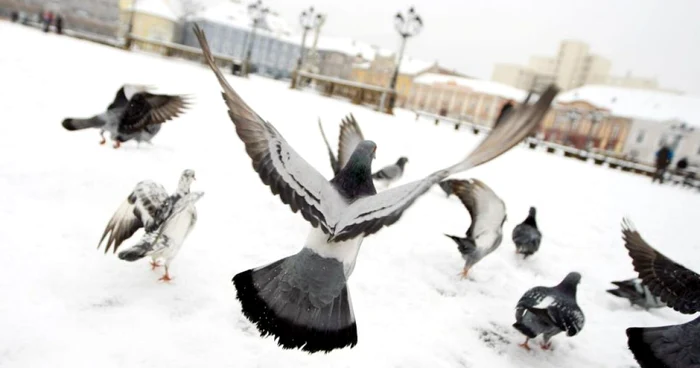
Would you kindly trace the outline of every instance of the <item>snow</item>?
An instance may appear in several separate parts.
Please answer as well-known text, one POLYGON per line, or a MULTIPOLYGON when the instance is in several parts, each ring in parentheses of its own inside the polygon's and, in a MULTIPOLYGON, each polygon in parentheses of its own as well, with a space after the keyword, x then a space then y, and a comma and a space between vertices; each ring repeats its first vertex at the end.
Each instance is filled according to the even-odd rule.
MULTIPOLYGON (((177 21, 179 17, 173 7, 168 3, 164 0, 135 0, 135 12, 150 15, 172 21, 177 21)), ((129 7, 130 11, 133 7, 129 7)))
POLYGON ((437 84, 453 84, 471 89, 472 91, 490 95, 499 96, 507 99, 522 100, 527 96, 527 92, 523 90, 501 83, 493 81, 468 78, 432 73, 426 73, 418 77, 414 80, 414 84, 424 84, 428 85, 437 84))
MULTIPOLYGON (((314 355, 279 348, 271 338, 262 338, 241 313, 231 281, 235 274, 299 251, 310 226, 262 185, 229 120, 213 73, 199 64, 115 49, 0 21, 0 32, 5 49, 22 51, 2 54, 0 68, 10 72, 3 78, 0 136, 6 137, 0 146, 0 191, 4 193, 0 213, 0 332, 0 367, 104 367, 180 367, 207 366, 225 367, 292 366, 319 367, 598 367, 627 368, 635 365, 626 345, 625 327, 673 324, 693 319, 668 309, 643 311, 604 292, 611 282, 635 276, 621 239, 620 222, 628 214, 646 239, 669 256, 696 270, 700 262, 695 221, 700 215, 700 195, 674 187, 654 185, 646 178, 520 147, 491 162, 458 176, 483 180, 505 201, 508 213, 502 246, 475 266, 466 281, 457 276, 464 263, 453 243, 443 235, 465 232, 470 222, 462 204, 436 188, 417 201, 398 223, 365 240, 349 285, 358 325, 359 343, 355 348, 314 355), (108 219, 138 181, 151 178, 173 191, 184 168, 194 168, 197 178, 192 189, 207 193, 197 204, 199 221, 172 264, 173 284, 157 283, 160 274, 151 271, 147 260, 129 263, 95 248, 108 219), (66 132, 59 124, 67 116, 89 116, 105 108, 123 83, 156 84, 162 93, 189 93, 196 97, 190 112, 167 124, 149 147, 129 142, 118 150, 98 145, 98 131, 66 132), (577 297, 587 320, 580 334, 572 338, 560 334, 553 339, 554 351, 525 351, 516 345, 525 339, 513 328, 515 303, 531 286, 555 286, 571 270, 583 274, 577 297), (525 261, 516 256, 509 233, 526 216, 530 205, 535 205, 544 237, 540 251, 525 261), (45 55, 64 55, 51 59, 51 68, 46 68, 45 55)), ((410 158, 402 182, 414 180, 461 158, 484 137, 415 119, 412 113, 399 110, 396 116, 381 115, 366 108, 287 88, 289 84, 256 77, 245 79, 229 76, 229 81, 250 105, 275 126, 304 158, 328 177, 332 174, 317 123, 319 116, 333 142, 341 117, 353 112, 366 135, 378 143, 376 168, 393 162, 402 154, 410 158)))
MULTIPOLYGON (((346 37, 337 37, 320 35, 317 46, 318 50, 337 52, 352 56, 359 56, 366 60, 374 60, 377 50, 376 48, 369 44, 346 37)), ((310 38, 314 37, 310 34, 310 38)))
POLYGON ((599 85, 588 85, 562 93, 557 99, 557 102, 565 102, 584 101, 609 111, 616 116, 645 119, 658 121, 677 120, 683 121, 690 125, 700 127, 700 96, 680 95, 668 92, 599 85))

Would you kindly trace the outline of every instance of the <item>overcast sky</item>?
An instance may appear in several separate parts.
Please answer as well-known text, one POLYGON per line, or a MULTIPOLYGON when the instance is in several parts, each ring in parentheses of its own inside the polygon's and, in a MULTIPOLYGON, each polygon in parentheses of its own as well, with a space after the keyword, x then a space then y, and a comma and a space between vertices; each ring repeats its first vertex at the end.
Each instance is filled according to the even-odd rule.
MULTIPOLYGON (((412 4, 423 19, 425 26, 419 35, 409 40, 406 52, 415 57, 431 61, 438 60, 441 64, 475 77, 490 78, 494 63, 510 63, 527 64, 530 55, 555 55, 560 41, 564 39, 580 39, 590 44, 592 52, 606 57, 612 61, 612 73, 618 75, 631 71, 634 75, 656 77, 662 86, 700 95, 700 0, 485 0, 342 0, 262 0, 266 4, 277 11, 293 25, 298 26, 298 15, 305 8, 312 5, 329 17, 321 33, 333 36, 348 36, 386 48, 396 49, 398 45, 398 36, 393 27, 393 17, 397 11, 404 11, 412 4)), ((216 3, 222 0, 204 0, 208 3, 216 3)))

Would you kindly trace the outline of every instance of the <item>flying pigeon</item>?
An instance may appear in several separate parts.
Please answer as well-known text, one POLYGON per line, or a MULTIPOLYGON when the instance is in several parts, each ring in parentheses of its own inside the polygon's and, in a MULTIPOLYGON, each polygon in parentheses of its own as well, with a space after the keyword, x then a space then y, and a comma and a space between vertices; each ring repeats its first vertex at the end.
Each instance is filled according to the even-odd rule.
POLYGON ((114 100, 103 113, 86 119, 68 118, 62 122, 63 127, 70 131, 92 128, 100 128, 101 144, 106 142, 104 133, 109 132, 114 148, 119 148, 121 144, 132 139, 138 142, 149 142, 161 130, 161 124, 178 116, 186 109, 188 102, 186 96, 172 95, 158 95, 147 92, 148 87, 139 85, 132 85, 126 84, 119 89, 114 100))
POLYGON ((260 179, 294 212, 299 211, 312 227, 303 247, 298 253, 271 263, 239 273, 232 278, 243 313, 257 328, 262 336, 272 335, 283 348, 304 350, 310 353, 354 346, 357 342, 356 324, 346 283, 353 270, 363 238, 397 222, 405 210, 434 185, 448 176, 482 164, 500 155, 519 143, 542 119, 558 90, 552 85, 537 104, 517 111, 503 125, 502 129, 495 130, 466 158, 455 165, 438 171, 420 180, 377 193, 371 177, 371 165, 376 149, 376 143, 367 140, 360 142, 338 174, 328 181, 299 155, 272 124, 264 120, 244 102, 229 84, 215 63, 203 31, 195 25, 195 31, 207 62, 215 74, 222 89, 229 115, 260 179))
MULTIPOLYGON (((338 156, 334 154, 323 129, 321 122, 319 121, 319 127, 328 151, 334 175, 338 174, 348 161, 358 144, 365 140, 359 125, 351 113, 341 121, 338 148, 338 156)), ((402 177, 405 165, 409 160, 405 157, 400 157, 396 163, 383 168, 372 175, 373 179, 380 183, 384 183, 386 188, 394 182, 402 177)))
POLYGON ((160 280, 167 282, 171 280, 168 272, 170 263, 197 221, 197 215, 194 205, 202 196, 204 192, 190 192, 190 186, 195 177, 194 171, 188 169, 183 172, 180 178, 177 189, 173 195, 169 195, 162 185, 149 180, 139 182, 132 192, 116 211, 108 223, 98 244, 98 250, 106 238, 105 254, 112 248, 114 254, 124 241, 128 239, 140 228, 144 228, 145 234, 137 244, 127 250, 121 251, 118 255, 121 260, 134 261, 150 255, 152 270, 160 266, 156 261, 160 258, 165 259, 165 274, 160 280))
MULTIPOLYGON (((700 275, 671 260, 650 246, 633 227, 630 221, 626 219, 623 222, 623 238, 634 266, 645 286, 671 308, 685 314, 692 314, 700 311, 700 275)), ((681 368, 700 367, 700 316, 691 321, 683 324, 648 328, 635 327, 627 329, 628 345, 639 365, 643 368, 681 368)))
POLYGON ((502 239, 502 227, 506 219, 506 211, 504 202, 484 183, 476 179, 469 180, 451 180, 451 192, 457 196, 467 209, 471 217, 471 224, 466 233, 466 237, 462 238, 450 235, 445 235, 457 243, 459 251, 465 261, 465 265, 461 274, 462 278, 466 278, 471 267, 500 246, 502 239))
POLYGON ((643 284, 641 279, 636 278, 620 281, 611 281, 618 288, 606 290, 609 293, 618 297, 628 299, 631 305, 637 305, 645 309, 658 308, 666 307, 666 304, 661 301, 659 297, 655 296, 649 289, 648 287, 643 284))
POLYGON ((520 299, 516 307, 516 322, 512 326, 526 336, 526 341, 519 346, 529 350, 528 340, 536 338, 539 334, 543 334, 543 341, 540 345, 542 349, 547 350, 551 348, 550 338, 562 332, 566 332, 568 336, 575 336, 583 328, 585 320, 584 315, 576 301, 577 286, 580 282, 581 276, 578 272, 570 272, 561 283, 553 287, 538 286, 527 291, 520 299))
POLYGON ((536 221, 536 211, 535 207, 530 207, 528 217, 514 228, 512 234, 512 239, 516 247, 516 252, 523 255, 525 259, 536 252, 539 248, 542 237, 542 235, 538 228, 536 221))

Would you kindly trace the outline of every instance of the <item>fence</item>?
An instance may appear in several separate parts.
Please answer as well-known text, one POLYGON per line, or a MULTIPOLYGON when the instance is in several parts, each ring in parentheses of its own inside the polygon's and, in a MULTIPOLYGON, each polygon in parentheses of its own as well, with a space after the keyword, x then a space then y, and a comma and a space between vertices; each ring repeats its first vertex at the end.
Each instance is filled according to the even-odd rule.
MULTIPOLYGON (((308 84, 314 84, 319 91, 324 95, 329 97, 338 96, 349 99, 354 104, 375 106, 376 111, 381 111, 381 98, 384 93, 388 101, 390 95, 394 93, 391 89, 347 80, 310 73, 302 71, 298 71, 292 79, 291 88, 296 88, 308 84), (297 86, 297 79, 299 82, 297 86)), ((387 103, 382 112, 390 114, 393 113, 391 108, 387 103)))

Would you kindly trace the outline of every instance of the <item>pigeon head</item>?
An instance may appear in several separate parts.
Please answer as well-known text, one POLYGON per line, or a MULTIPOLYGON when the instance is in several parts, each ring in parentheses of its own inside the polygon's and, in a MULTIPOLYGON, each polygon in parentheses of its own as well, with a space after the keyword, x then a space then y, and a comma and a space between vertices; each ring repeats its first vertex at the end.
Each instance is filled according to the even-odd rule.
POLYGON ((408 159, 405 157, 400 157, 397 162, 396 164, 403 169, 404 165, 408 162, 408 159))
POLYGON ((570 272, 565 278, 563 281, 563 282, 572 284, 576 285, 580 283, 581 278, 581 274, 577 272, 570 272))
POLYGON ((534 217, 536 216, 536 208, 534 207, 530 207, 529 212, 529 216, 534 217))
POLYGON ((191 183, 196 180, 194 171, 190 169, 185 169, 180 178, 177 191, 181 194, 188 194, 190 190, 191 183))
POLYGON ((348 162, 358 164, 365 164, 371 166, 372 161, 375 157, 376 150, 377 146, 373 141, 368 140, 364 140, 358 144, 350 158, 348 162))
POLYGON ((578 284, 580 283, 581 278, 581 274, 577 272, 570 272, 562 281, 556 288, 562 291, 575 297, 578 284))

